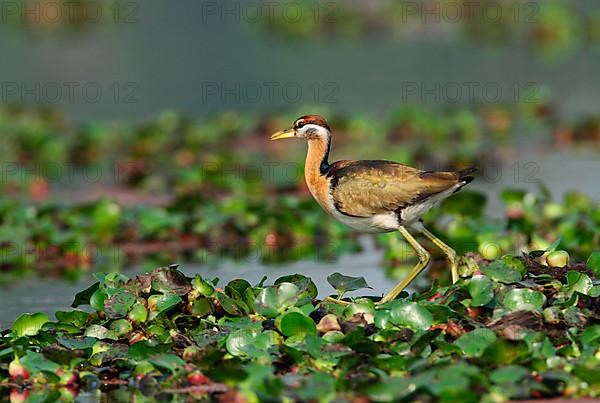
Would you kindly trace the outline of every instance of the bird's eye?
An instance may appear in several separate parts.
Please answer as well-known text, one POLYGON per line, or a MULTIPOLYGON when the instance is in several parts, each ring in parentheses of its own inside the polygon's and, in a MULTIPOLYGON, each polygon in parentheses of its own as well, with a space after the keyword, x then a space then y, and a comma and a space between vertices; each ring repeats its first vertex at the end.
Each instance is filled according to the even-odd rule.
POLYGON ((303 120, 299 120, 295 122, 295 128, 299 129, 300 128, 304 126, 304 122, 303 120))

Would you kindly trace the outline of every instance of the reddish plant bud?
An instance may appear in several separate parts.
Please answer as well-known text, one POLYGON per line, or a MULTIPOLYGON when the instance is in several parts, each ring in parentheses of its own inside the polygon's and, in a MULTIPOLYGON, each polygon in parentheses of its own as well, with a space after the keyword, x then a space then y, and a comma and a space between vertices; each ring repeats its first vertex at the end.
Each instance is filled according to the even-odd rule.
POLYGON ((187 375, 187 379, 190 384, 196 386, 198 385, 202 385, 210 383, 210 379, 199 371, 195 371, 187 375))
POLYGON ((29 379, 30 375, 26 368, 22 365, 16 356, 15 358, 9 365, 9 374, 12 381, 16 381, 21 380, 21 381, 29 379))

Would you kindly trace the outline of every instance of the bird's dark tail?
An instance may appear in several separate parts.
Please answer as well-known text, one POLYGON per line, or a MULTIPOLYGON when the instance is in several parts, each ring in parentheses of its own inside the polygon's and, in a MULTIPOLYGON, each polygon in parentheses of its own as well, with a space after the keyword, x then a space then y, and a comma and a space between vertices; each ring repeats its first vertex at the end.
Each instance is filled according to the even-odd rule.
POLYGON ((456 172, 459 178, 459 182, 460 186, 457 187, 453 193, 455 193, 459 191, 463 187, 469 183, 474 180, 474 177, 470 175, 478 170, 474 167, 464 169, 456 172))
POLYGON ((459 178, 459 180, 465 184, 469 183, 474 180, 474 177, 470 175, 478 170, 474 167, 469 167, 471 168, 464 169, 456 172, 459 178))

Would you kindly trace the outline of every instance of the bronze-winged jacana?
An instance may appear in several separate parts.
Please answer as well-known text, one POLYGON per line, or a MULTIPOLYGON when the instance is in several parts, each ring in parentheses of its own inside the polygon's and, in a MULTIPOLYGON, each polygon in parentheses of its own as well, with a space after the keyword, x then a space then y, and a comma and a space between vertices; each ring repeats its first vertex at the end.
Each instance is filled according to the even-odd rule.
POLYGON ((399 231, 417 253, 419 260, 407 277, 396 286, 378 302, 383 303, 393 300, 407 285, 411 283, 428 264, 430 255, 408 231, 406 227, 416 230, 428 238, 446 254, 450 263, 453 283, 457 281, 458 277, 456 252, 426 229, 420 217, 436 204, 459 190, 474 179, 469 175, 476 170, 472 168, 456 172, 442 171, 425 171, 395 162, 383 160, 342 160, 330 164, 328 160, 331 147, 331 130, 325 119, 316 115, 306 115, 297 119, 291 127, 271 135, 272 140, 287 138, 304 138, 309 145, 305 164, 305 179, 310 192, 323 209, 333 217, 352 228, 364 232, 384 232, 399 231))

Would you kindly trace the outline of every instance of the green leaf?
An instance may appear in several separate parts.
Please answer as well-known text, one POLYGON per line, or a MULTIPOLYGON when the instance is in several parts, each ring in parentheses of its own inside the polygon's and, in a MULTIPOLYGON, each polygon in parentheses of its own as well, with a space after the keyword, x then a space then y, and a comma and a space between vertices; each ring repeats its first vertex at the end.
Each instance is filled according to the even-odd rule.
POLYGON ((510 311, 525 310, 541 310, 545 304, 546 298, 542 292, 524 288, 513 288, 504 295, 503 303, 504 307, 510 311))
POLYGON ((119 291, 104 300, 104 308, 106 313, 108 317, 113 319, 117 318, 121 318, 125 316, 136 301, 136 297, 127 291, 119 291))
POLYGON ((569 271, 567 274, 567 295, 571 295, 575 292, 578 292, 582 294, 587 295, 593 286, 593 282, 585 273, 581 273, 576 271, 569 271))
POLYGON ((77 293, 71 306, 71 307, 75 308, 81 305, 89 305, 91 296, 98 290, 100 284, 101 283, 97 282, 92 285, 85 290, 77 293))
POLYGON ((254 306, 256 312, 264 316, 271 317, 275 317, 281 312, 285 311, 288 307, 294 306, 298 300, 298 298, 300 291, 296 285, 286 282, 279 283, 280 284, 262 289, 255 299, 254 306))
POLYGON ((316 325, 312 319, 299 312, 291 311, 283 314, 279 322, 279 329, 286 337, 299 336, 305 336, 311 334, 317 334, 317 329, 316 325))
POLYGON ((394 325, 404 326, 416 331, 429 329, 433 323, 433 315, 424 307, 415 302, 394 301, 390 306, 390 320, 394 325))
POLYGON ((481 357, 484 362, 496 365, 508 365, 513 363, 528 355, 529 350, 527 344, 522 341, 507 341, 501 338, 498 338, 485 349, 481 357))
POLYGON ((176 306, 182 302, 182 298, 178 295, 174 294, 168 294, 166 295, 154 295, 149 298, 149 304, 151 311, 149 315, 149 319, 152 320, 161 314, 168 311, 176 306), (152 298, 152 302, 150 302, 150 298, 152 298))
POLYGON ((197 299, 193 303, 191 313, 193 316, 204 317, 214 312, 214 306, 211 299, 206 298, 202 297, 197 299))
POLYGON ((600 277, 600 251, 595 251, 590 254, 590 255, 587 260, 587 261, 586 265, 593 271, 596 277, 600 277))
POLYGON ((521 273, 513 269, 508 266, 502 261, 495 261, 486 266, 480 267, 481 272, 493 280, 508 284, 519 282, 522 278, 521 273))
POLYGON ((520 381, 523 377, 529 373, 527 369, 521 366, 515 365, 511 365, 505 367, 496 369, 490 374, 490 378, 493 382, 497 384, 516 383, 520 381))
POLYGON ((222 292, 217 292, 217 298, 223 309, 229 314, 235 316, 241 316, 246 314, 249 310, 246 304, 242 301, 231 298, 222 292))
POLYGON ((17 337, 29 336, 33 336, 37 335, 39 331, 45 323, 49 322, 49 318, 46 314, 37 312, 32 314, 26 313, 21 315, 17 318, 13 324, 11 329, 16 336, 17 337))
POLYGON ((307 302, 311 301, 318 296, 318 291, 316 286, 311 278, 305 276, 300 274, 292 274, 294 275, 289 275, 278 278, 273 285, 278 285, 285 282, 289 283, 293 283, 299 290, 299 298, 301 305, 306 299, 306 303, 307 302))
POLYGON ((476 307, 485 305, 491 301, 494 296, 494 292, 492 287, 492 283, 489 277, 482 275, 476 275, 468 282, 467 288, 472 298, 471 305, 472 306, 476 307))
POLYGON ((580 337, 581 342, 585 345, 599 344, 600 340, 600 325, 592 325, 584 330, 579 337, 580 337))
POLYGON ((237 299, 244 299, 242 297, 247 289, 251 288, 251 284, 247 280, 241 279, 234 279, 226 285, 224 290, 227 295, 232 298, 237 299))
POLYGON ((122 318, 114 321, 110 324, 110 330, 114 332, 117 337, 122 337, 130 333, 133 329, 132 325, 131 324, 127 319, 122 318))
POLYGON ((226 345, 227 351, 234 356, 254 356, 256 353, 256 344, 262 330, 259 326, 255 325, 250 327, 233 331, 227 336, 226 345))
POLYGON ((85 349, 92 348, 95 343, 96 343, 97 339, 92 337, 68 337, 59 335, 57 338, 57 342, 63 346, 70 349, 75 350, 81 350, 85 349))
POLYGON ((213 296, 215 294, 215 290, 214 286, 210 283, 206 281, 198 274, 197 274, 194 280, 194 288, 202 295, 209 297, 213 296))
POLYGON ((342 274, 336 272, 328 276, 327 279, 328 283, 338 292, 338 296, 341 297, 347 292, 356 290, 364 288, 371 288, 367 283, 364 277, 354 277, 346 276, 342 274))
POLYGON ((60 368, 60 366, 46 358, 43 354, 36 352, 28 351, 20 360, 21 364, 31 373, 34 373, 42 371, 52 372, 53 373, 60 368))
POLYGON ((101 325, 93 324, 88 327, 85 332, 85 336, 94 338, 99 339, 105 339, 118 340, 118 338, 114 332, 101 325))
POLYGON ((91 296, 89 302, 90 305, 95 311, 99 312, 104 310, 104 303, 106 299, 106 295, 103 290, 99 289, 97 289, 91 296))
POLYGON ((166 354, 161 354, 157 356, 150 357, 148 360, 149 362, 158 367, 164 368, 168 370, 173 373, 177 372, 179 370, 183 370, 186 363, 178 356, 174 354, 164 353, 166 354))
POLYGON ((60 323, 66 324, 70 324, 76 327, 80 328, 84 326, 87 321, 89 314, 86 312, 79 310, 74 310, 72 311, 56 311, 55 316, 60 323))
POLYGON ((152 289, 158 292, 166 294, 174 294, 182 296, 188 293, 191 289, 190 279, 185 276, 185 274, 180 271, 173 268, 162 267, 154 270, 151 274, 151 285, 152 289))
POLYGON ((470 332, 464 334, 455 341, 455 344, 460 347, 465 355, 469 357, 477 357, 481 356, 485 349, 497 339, 497 335, 493 330, 486 328, 477 328, 470 332))

